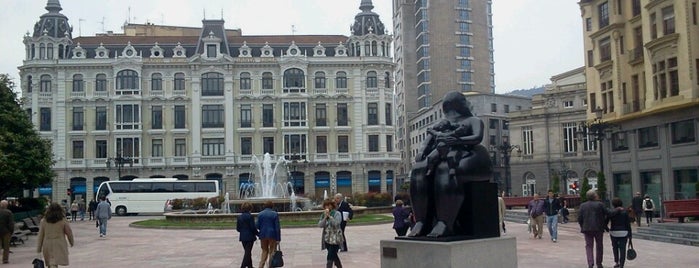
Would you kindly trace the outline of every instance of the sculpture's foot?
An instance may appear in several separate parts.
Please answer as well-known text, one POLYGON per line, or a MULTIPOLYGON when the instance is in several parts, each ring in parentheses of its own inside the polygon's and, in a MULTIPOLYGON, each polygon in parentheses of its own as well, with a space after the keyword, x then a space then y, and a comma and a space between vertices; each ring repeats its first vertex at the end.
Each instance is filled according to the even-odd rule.
POLYGON ((416 222, 411 231, 407 236, 410 237, 414 237, 418 236, 421 232, 424 225, 422 221, 417 221, 419 222, 416 222))
POLYGON ((446 224, 442 221, 440 221, 436 223, 432 230, 427 236, 428 237, 434 238, 438 237, 443 236, 446 234, 447 228, 446 224))

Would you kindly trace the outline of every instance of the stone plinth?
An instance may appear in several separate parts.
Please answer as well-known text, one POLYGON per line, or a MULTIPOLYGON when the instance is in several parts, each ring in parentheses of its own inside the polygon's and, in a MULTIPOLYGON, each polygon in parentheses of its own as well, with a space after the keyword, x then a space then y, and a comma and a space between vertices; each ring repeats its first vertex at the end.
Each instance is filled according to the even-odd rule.
POLYGON ((416 268, 422 267, 429 268, 437 267, 444 268, 481 267, 516 268, 517 264, 516 239, 513 237, 500 237, 494 238, 466 240, 450 242, 439 242, 408 240, 380 240, 381 254, 381 268, 403 268, 407 267, 416 268))

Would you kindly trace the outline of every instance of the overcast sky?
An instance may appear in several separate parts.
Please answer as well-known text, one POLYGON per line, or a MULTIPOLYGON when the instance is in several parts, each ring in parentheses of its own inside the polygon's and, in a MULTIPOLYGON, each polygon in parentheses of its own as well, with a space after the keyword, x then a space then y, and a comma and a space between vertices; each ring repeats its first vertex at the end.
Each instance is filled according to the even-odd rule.
MULTIPOLYGON (((202 18, 217 19, 223 16, 227 28, 241 28, 244 35, 261 35, 292 34, 292 24, 296 34, 335 34, 350 35, 349 28, 359 10, 360 0, 145 0, 61 0, 62 14, 67 16, 74 29, 73 36, 87 36, 106 31, 122 32, 121 27, 128 19, 133 23, 150 23, 180 26, 200 27, 202 18)), ((584 62, 582 43, 581 18, 577 0, 493 0, 495 53, 496 91, 500 93, 547 84, 551 76, 583 66, 584 62)), ((46 0, 2 0, 0 12, 0 73, 8 73, 14 78, 18 77, 17 66, 21 65, 25 54, 22 39, 26 32, 31 30, 45 10, 46 0)), ((389 30, 392 23, 392 0, 373 0, 375 10, 389 30)))

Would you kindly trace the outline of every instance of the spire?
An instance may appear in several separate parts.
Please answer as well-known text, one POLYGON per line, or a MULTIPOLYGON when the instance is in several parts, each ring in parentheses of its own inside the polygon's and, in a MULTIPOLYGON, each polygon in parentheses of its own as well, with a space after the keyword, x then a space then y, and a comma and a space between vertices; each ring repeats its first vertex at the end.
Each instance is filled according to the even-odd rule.
POLYGON ((385 27, 379 18, 378 14, 372 11, 374 6, 371 0, 362 0, 359 9, 363 11, 359 13, 355 16, 355 21, 351 28, 352 35, 358 36, 362 36, 368 34, 385 35, 385 27))
POLYGON ((361 4, 360 5, 360 10, 362 10, 364 12, 371 12, 371 11, 374 7, 371 0, 362 0, 361 4))
POLYGON ((57 13, 61 11, 62 9, 59 0, 48 0, 47 4, 45 8, 48 11, 52 13, 57 13))
POLYGON ((72 39, 72 32, 73 28, 68 24, 68 18, 63 14, 59 12, 62 10, 59 0, 48 0, 45 9, 49 12, 42 15, 39 20, 34 26, 33 37, 48 36, 56 38, 64 38, 72 39))

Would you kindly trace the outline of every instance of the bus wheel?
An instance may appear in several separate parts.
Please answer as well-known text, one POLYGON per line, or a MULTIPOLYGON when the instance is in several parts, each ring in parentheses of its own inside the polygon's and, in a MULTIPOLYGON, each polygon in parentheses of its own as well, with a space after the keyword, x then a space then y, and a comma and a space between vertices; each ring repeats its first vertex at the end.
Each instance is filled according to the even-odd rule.
POLYGON ((122 206, 120 206, 116 208, 116 211, 115 211, 118 216, 125 216, 127 215, 127 211, 126 207, 122 206))

